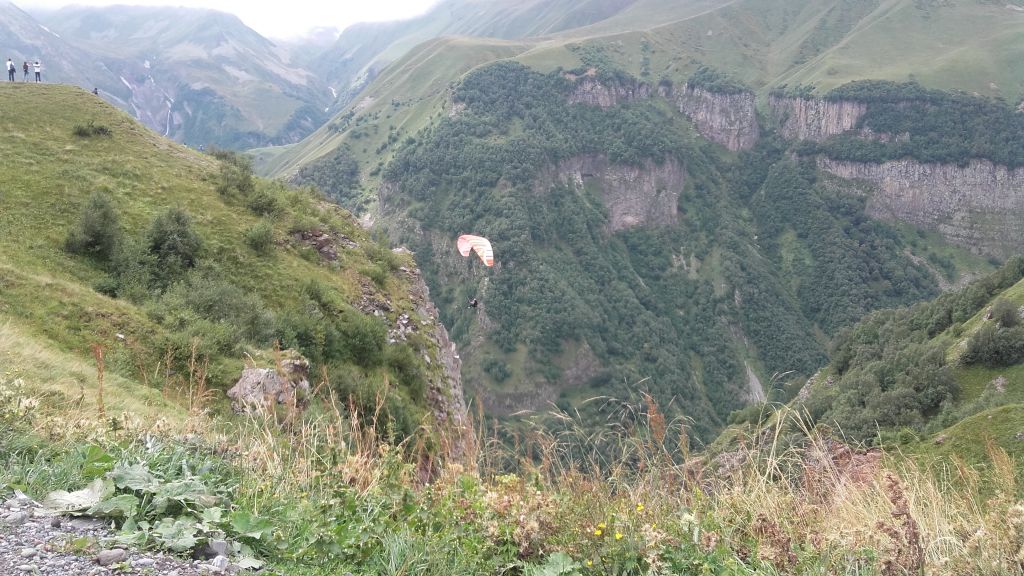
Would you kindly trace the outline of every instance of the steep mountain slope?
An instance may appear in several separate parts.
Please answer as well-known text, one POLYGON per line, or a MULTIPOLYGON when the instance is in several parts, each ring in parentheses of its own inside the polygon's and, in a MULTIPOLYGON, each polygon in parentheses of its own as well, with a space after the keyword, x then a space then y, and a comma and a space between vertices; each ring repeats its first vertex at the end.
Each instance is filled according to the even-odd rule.
MULTIPOLYGON (((236 148, 295 142, 324 122, 324 108, 331 100, 330 91, 311 73, 288 62, 287 51, 248 28, 235 16, 208 10, 177 8, 114 7, 96 8, 76 6, 38 15, 51 30, 99 63, 106 74, 82 86, 99 86, 104 94, 161 134, 187 143, 236 148)), ((49 80, 80 84, 78 75, 66 76, 55 69, 49 80)), ((59 54, 45 56, 56 62, 59 54)))
MULTIPOLYGON (((244 162, 227 154, 221 159, 199 154, 154 134, 92 94, 77 88, 48 84, 14 84, 0 88, 0 106, 9 114, 0 148, 8 167, 0 177, 3 188, 0 239, 0 307, 13 328, 60 355, 90 356, 93 344, 105 348, 107 370, 125 379, 173 388, 183 377, 187 387, 198 379, 214 390, 224 390, 238 378, 245 357, 258 364, 274 363, 274 342, 300 351, 312 363, 312 375, 371 411, 387 388, 384 406, 399 431, 415 430, 430 405, 443 417, 461 417, 458 362, 411 261, 372 241, 347 213, 309 194, 251 178, 244 162)), ((71 397, 75 389, 53 391, 71 397)))
MULTIPOLYGON (((769 89, 846 40, 857 38, 887 10, 895 10, 912 27, 926 21, 953 22, 958 14, 908 2, 861 3, 821 0, 797 5, 767 0, 675 4, 651 0, 631 5, 594 24, 519 43, 463 38, 430 42, 391 66, 342 114, 312 138, 270 158, 264 170, 316 184, 337 200, 363 210, 374 193, 371 217, 416 252, 456 339, 466 346, 464 372, 469 387, 494 414, 582 405, 591 397, 630 395, 638 388, 693 419, 696 437, 709 438, 732 410, 764 396, 766 387, 816 370, 832 337, 873 309, 917 301, 991 264, 945 244, 947 240, 988 256, 1005 257, 1017 247, 1016 206, 989 200, 984 185, 972 186, 968 221, 931 210, 924 178, 908 184, 924 204, 899 200, 900 187, 829 164, 877 148, 885 159, 917 154, 921 162, 1007 162, 975 137, 994 127, 1016 125, 1006 104, 930 91, 918 85, 872 85, 811 100, 812 87, 789 86, 767 99, 769 89), (450 240, 464 231, 486 234, 497 242, 500 266, 484 275, 454 255, 450 240), (474 314, 461 303, 480 295, 485 306, 474 314), (935 230, 936 236, 901 225, 903 221, 935 230), (504 62, 488 63, 485 48, 494 52, 504 62), (915 205, 925 206, 923 218, 910 218, 915 205), (709 62, 732 77, 700 67, 709 62)), ((984 4, 972 12, 978 19, 1015 27, 1000 9, 984 4)), ((968 89, 977 79, 949 69, 944 81, 968 89)), ((948 51, 972 40, 967 31, 950 29, 948 51)), ((967 188, 953 183, 948 195, 962 197, 967 188)), ((945 168, 928 165, 917 172, 942 174, 945 168)))
POLYGON ((1001 270, 964 288, 909 308, 875 312, 839 337, 829 365, 807 382, 793 403, 816 421, 841 431, 846 438, 869 443, 902 443, 908 453, 932 456, 957 456, 973 464, 985 461, 993 444, 1013 455, 1019 470, 1021 451, 1019 433, 1021 402, 1024 397, 1024 317, 1024 260, 1018 257, 1009 261, 1001 270))
POLYGON ((508 61, 470 73, 453 92, 450 117, 414 136, 382 171, 378 224, 416 252, 455 338, 466 345, 464 371, 467 385, 493 414, 542 409, 552 401, 567 409, 593 396, 622 396, 639 386, 671 410, 693 417, 695 436, 707 439, 731 411, 765 395, 761 384, 785 373, 810 374, 824 359, 829 338, 873 309, 935 295, 941 259, 933 246, 865 217, 866 195, 856 187, 827 178, 812 162, 787 159, 785 142, 770 137, 736 156, 704 139, 668 98, 647 96, 634 81, 623 77, 599 79, 606 92, 595 92, 595 78, 537 73, 508 61), (464 232, 484 233, 496 244, 499 265, 487 273, 470 266, 453 250, 452 239, 464 232), (579 103, 579 98, 622 96, 619 104, 579 103), (480 310, 466 310, 463 303, 474 295, 484 302, 480 310))
POLYGON ((332 48, 321 54, 313 68, 341 95, 341 105, 347 104, 351 93, 362 88, 386 66, 397 60, 423 42, 443 36, 461 36, 484 37, 511 40, 556 33, 603 20, 631 6, 637 0, 589 0, 573 2, 562 0, 531 0, 526 2, 503 0, 446 0, 419 17, 397 22, 354 25, 344 30, 332 48))

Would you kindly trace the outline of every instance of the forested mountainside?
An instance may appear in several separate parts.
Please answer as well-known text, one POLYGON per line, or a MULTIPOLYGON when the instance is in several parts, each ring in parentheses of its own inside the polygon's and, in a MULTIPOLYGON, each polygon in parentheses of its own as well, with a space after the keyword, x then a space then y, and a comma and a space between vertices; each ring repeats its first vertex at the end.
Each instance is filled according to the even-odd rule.
POLYGON ((873 309, 911 303, 938 294, 938 283, 957 278, 956 251, 866 216, 867 195, 819 170, 814 158, 787 155, 787 142, 771 134, 736 155, 706 140, 674 104, 671 93, 715 89, 706 72, 685 89, 637 89, 636 81, 623 76, 582 78, 563 73, 542 74, 515 63, 500 63, 473 71, 454 90, 450 112, 441 122, 410 139, 383 171, 378 222, 415 251, 455 339, 466 344, 464 372, 468 386, 494 414, 543 409, 550 403, 576 408, 587 398, 646 392, 694 419, 698 437, 709 438, 730 412, 764 396, 763 381, 812 374, 825 360, 829 338, 873 309), (491 273, 472 268, 455 251, 451 241, 461 232, 486 233, 495 244, 499 263, 491 273), (580 103, 580 87, 595 81, 620 101, 580 103), (483 299, 481 310, 464 309, 470 296, 483 299))
POLYGON ((316 185, 342 204, 361 211, 415 250, 456 339, 466 346, 464 372, 470 388, 496 414, 580 405, 585 399, 646 391, 697 420, 698 436, 709 438, 729 414, 787 379, 808 376, 824 363, 831 338, 871 310, 916 302, 958 282, 963 272, 985 270, 1024 247, 1014 186, 1017 178, 1013 138, 1020 114, 1002 98, 1015 86, 980 59, 977 69, 993 74, 987 83, 934 57, 912 77, 885 65, 860 83, 856 63, 874 49, 903 42, 878 31, 900 21, 906 37, 928 36, 935 25, 948 30, 948 47, 960 57, 977 53, 973 26, 986 21, 1011 37, 1024 23, 1010 8, 986 4, 963 6, 901 1, 859 3, 825 0, 797 5, 761 0, 666 5, 652 0, 624 5, 609 17, 538 39, 446 38, 424 43, 382 71, 341 114, 300 144, 285 151, 261 150, 256 156, 266 172, 316 185), (496 237, 500 266, 485 276, 452 254, 451 240, 464 231, 496 237), (486 305, 478 312, 464 309, 464 301, 481 294, 486 305), (975 94, 936 89, 971 88, 975 94))

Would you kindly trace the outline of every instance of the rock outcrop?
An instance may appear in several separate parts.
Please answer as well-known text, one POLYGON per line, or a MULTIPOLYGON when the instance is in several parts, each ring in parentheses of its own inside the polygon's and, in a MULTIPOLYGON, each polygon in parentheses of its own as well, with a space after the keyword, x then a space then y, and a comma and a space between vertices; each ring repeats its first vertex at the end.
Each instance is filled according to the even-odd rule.
POLYGON ((606 108, 630 102, 652 98, 652 90, 649 84, 637 81, 627 82, 603 82, 593 76, 586 76, 579 80, 569 97, 569 104, 581 104, 606 108))
POLYGON ((892 161, 881 164, 858 163, 821 158, 817 161, 820 169, 842 178, 868 181, 878 190, 868 199, 867 210, 870 216, 882 219, 903 221, 939 232, 950 241, 982 254, 1004 257, 1024 251, 1024 228, 1020 224, 1024 218, 1024 169, 1011 169, 983 160, 975 160, 963 167, 951 164, 926 164, 911 160, 892 161))
POLYGON ((866 104, 860 102, 772 96, 769 99, 769 107, 774 120, 778 123, 781 135, 788 139, 821 141, 831 136, 844 133, 855 128, 867 109, 866 104))
POLYGON ((751 149, 757 142, 760 135, 760 127, 757 120, 755 94, 748 92, 730 94, 711 92, 702 88, 687 86, 683 90, 674 92, 666 90, 662 93, 676 104, 679 110, 690 118, 702 136, 733 151, 751 149))
POLYGON ((298 353, 292 350, 282 351, 279 366, 274 368, 250 368, 244 369, 239 380, 226 394, 232 401, 232 408, 237 412, 258 410, 268 406, 285 405, 303 408, 307 405, 310 392, 309 375, 309 362, 298 353))
POLYGON ((392 331, 392 336, 413 331, 424 333, 436 346, 436 357, 432 359, 428 356, 423 359, 433 368, 428 373, 427 399, 432 412, 439 423, 448 424, 456 431, 464 432, 467 424, 467 413, 461 377, 461 359, 445 327, 439 319, 438 311, 430 298, 429 289, 417 269, 402 269, 411 279, 410 293, 417 315, 421 318, 419 327, 410 326, 408 316, 399 317, 397 328, 392 331))
POLYGON ((675 91, 668 87, 661 87, 654 91, 649 84, 638 81, 602 81, 591 74, 581 77, 571 77, 576 83, 567 101, 571 104, 581 104, 606 108, 659 96, 668 100, 691 119, 701 135, 734 151, 752 148, 759 139, 760 129, 757 119, 755 95, 751 92, 730 94, 713 92, 697 87, 686 86, 681 91, 675 91))
POLYGON ((604 204, 608 211, 608 232, 614 232, 639 226, 655 226, 675 224, 678 218, 678 197, 686 180, 685 169, 676 160, 668 160, 661 164, 648 161, 641 166, 629 166, 610 163, 606 157, 601 155, 586 155, 565 160, 545 172, 538 178, 535 188, 536 193, 544 193, 555 183, 560 182, 580 190, 590 181, 598 181, 604 204))

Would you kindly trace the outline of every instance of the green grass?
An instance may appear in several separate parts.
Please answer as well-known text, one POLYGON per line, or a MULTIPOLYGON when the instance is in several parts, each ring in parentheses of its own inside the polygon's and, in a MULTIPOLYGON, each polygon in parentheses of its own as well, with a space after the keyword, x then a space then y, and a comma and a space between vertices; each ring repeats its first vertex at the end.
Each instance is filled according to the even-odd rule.
MULTIPOLYGON (((263 218, 245 207, 245 199, 223 197, 216 192, 220 164, 216 159, 181 146, 152 133, 121 112, 83 90, 59 85, 16 84, 0 88, 0 105, 12 118, 0 128, 0 150, 7 167, 0 175, 0 310, 19 330, 66 353, 89 358, 94 343, 115 351, 120 345, 119 333, 136 348, 132 356, 111 366, 119 374, 141 380, 143 371, 154 371, 163 360, 170 332, 141 305, 99 294, 93 287, 106 276, 104 269, 87 258, 66 253, 63 243, 90 195, 101 191, 110 198, 127 238, 141 238, 157 215, 173 207, 188 212, 204 245, 200 261, 217 276, 256 296, 270 309, 282 310, 293 304, 302 287, 312 281, 328 287, 344 301, 356 304, 364 296, 392 301, 394 315, 406 310, 415 316, 406 280, 386 270, 378 287, 361 272, 375 269, 373 260, 388 249, 378 247, 347 212, 301 192, 262 182, 256 187, 276 198, 281 209, 271 219, 277 243, 264 255, 248 246, 245 233, 263 218), (337 262, 305 257, 303 246, 289 240, 289 229, 296 220, 330 229, 359 243, 359 249, 340 248, 337 262), (74 127, 89 124, 108 128, 111 135, 75 136, 74 127)), ((242 366, 242 355, 211 358, 210 383, 219 389, 232 384, 242 366)), ((393 257, 399 265, 412 265, 410 257, 393 257)))

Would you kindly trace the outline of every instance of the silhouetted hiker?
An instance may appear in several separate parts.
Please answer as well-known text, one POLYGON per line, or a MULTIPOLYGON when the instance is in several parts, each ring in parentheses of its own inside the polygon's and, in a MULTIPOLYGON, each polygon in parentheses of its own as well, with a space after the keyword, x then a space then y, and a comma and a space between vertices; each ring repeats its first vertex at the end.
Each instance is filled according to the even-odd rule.
POLYGON ((469 303, 468 307, 471 308, 475 309, 478 307, 479 303, 478 299, 474 298, 469 301, 469 303))
POLYGON ((92 92, 94 95, 99 95, 99 93, 98 88, 94 87, 94 90, 93 88, 92 92))
POLYGON ((29 68, 29 63, 25 60, 23 63, 23 82, 27 82, 28 78, 29 68))
POLYGON ((41 64, 37 59, 34 63, 34 73, 36 82, 41 82, 41 64))
POLYGON ((9 81, 12 82, 15 80, 15 73, 16 69, 15 65, 12 60, 8 57, 7 64, 7 68, 9 77, 9 81))

